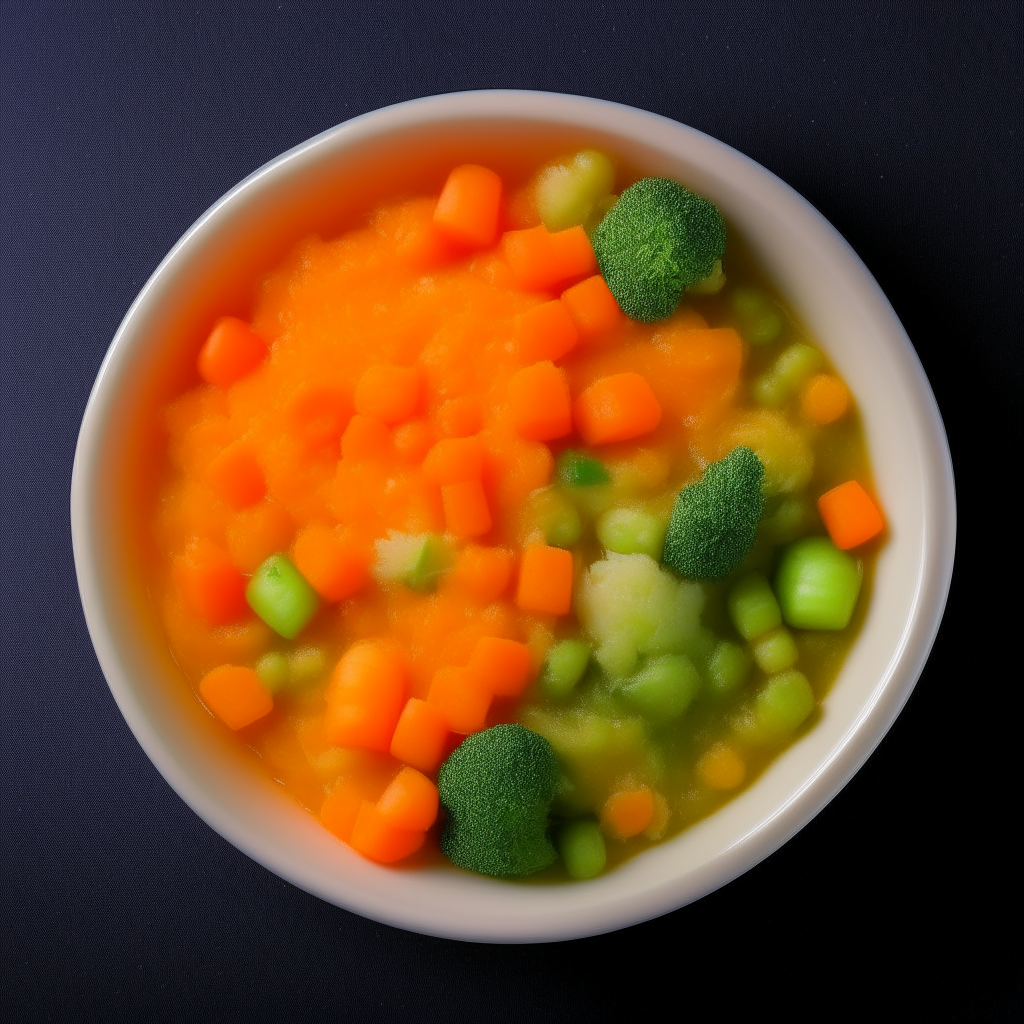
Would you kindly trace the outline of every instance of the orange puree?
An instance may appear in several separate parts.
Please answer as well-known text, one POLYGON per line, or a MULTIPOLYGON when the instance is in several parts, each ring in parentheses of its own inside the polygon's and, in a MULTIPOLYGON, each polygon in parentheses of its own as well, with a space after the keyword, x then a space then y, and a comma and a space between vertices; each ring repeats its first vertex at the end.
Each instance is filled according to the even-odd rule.
MULTIPOLYGON (((667 322, 645 326, 622 316, 604 283, 582 228, 551 234, 536 224, 500 235, 501 179, 466 165, 436 215, 437 195, 381 206, 368 225, 329 241, 309 236, 266 279, 249 324, 229 318, 216 324, 198 362, 204 380, 165 409, 170 469, 155 525, 165 571, 160 593, 167 632, 175 658, 209 707, 259 752, 272 773, 333 831, 371 857, 387 863, 416 851, 437 810, 433 773, 462 735, 509 717, 510 704, 530 685, 558 632, 573 626, 573 553, 547 544, 527 520, 528 498, 552 480, 556 458, 565 448, 590 449, 613 469, 659 485, 692 478, 688 432, 721 416, 733 400, 744 355, 739 336, 732 328, 711 329, 686 307, 667 322), (255 615, 242 595, 261 564, 282 552, 310 586, 312 616, 289 645, 255 615), (432 534, 434 568, 416 584, 387 576, 386 552, 432 534)), ((607 809, 624 835, 646 828, 650 808, 607 809)))

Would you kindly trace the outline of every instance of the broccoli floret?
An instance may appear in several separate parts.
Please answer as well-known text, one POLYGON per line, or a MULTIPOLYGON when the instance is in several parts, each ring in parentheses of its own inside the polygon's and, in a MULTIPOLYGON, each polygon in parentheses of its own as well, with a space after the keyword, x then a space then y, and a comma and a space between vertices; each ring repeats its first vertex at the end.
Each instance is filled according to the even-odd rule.
POLYGON ((708 277, 725 250, 726 230, 723 218, 715 205, 670 179, 650 177, 639 180, 624 191, 596 229, 592 241, 600 269, 611 291, 625 313, 636 320, 650 322, 666 318, 674 312, 685 288, 708 277))
POLYGON ((467 737, 441 767, 437 778, 440 798, 449 815, 441 840, 441 850, 452 862, 465 869, 496 877, 518 877, 531 874, 553 863, 558 856, 547 834, 549 809, 559 781, 559 765, 548 740, 518 724, 501 724, 467 737))
POLYGON ((726 576, 742 562, 753 544, 764 507, 763 486, 765 467, 750 447, 735 447, 724 459, 709 464, 700 480, 684 488, 676 498, 664 543, 663 562, 687 579, 718 579, 726 576))

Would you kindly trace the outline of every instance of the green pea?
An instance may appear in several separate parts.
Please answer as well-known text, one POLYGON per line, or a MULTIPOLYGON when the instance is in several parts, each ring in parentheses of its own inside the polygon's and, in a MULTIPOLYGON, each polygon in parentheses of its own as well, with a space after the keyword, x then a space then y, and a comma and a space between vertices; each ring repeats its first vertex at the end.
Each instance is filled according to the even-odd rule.
POLYGON ((558 832, 557 845, 564 864, 570 876, 577 879, 587 879, 599 875, 605 868, 607 856, 604 839, 597 821, 573 821, 563 826, 558 832))

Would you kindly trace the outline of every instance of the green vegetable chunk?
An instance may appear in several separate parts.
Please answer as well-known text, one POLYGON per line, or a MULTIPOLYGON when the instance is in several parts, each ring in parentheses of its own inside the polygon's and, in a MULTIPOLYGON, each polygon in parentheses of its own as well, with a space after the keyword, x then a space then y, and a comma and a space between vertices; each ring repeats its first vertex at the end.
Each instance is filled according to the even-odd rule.
POLYGON ((382 583, 401 583, 418 592, 426 592, 434 589, 438 578, 449 566, 451 558, 450 552, 442 538, 432 534, 420 534, 412 535, 390 530, 388 537, 375 542, 374 576, 382 583))
POLYGON ((272 651, 266 653, 259 658, 256 664, 255 669, 263 687, 272 694, 278 692, 287 685, 289 677, 289 667, 288 658, 281 652, 272 651))
POLYGON ((781 625, 782 615, 780 607, 767 581, 760 573, 752 573, 739 580, 729 593, 727 603, 730 616, 737 630, 744 639, 753 640, 765 633, 781 625))
POLYGON ((319 605, 317 594, 285 554, 278 553, 271 556, 259 566, 246 588, 245 594, 248 604, 259 617, 278 633, 288 639, 294 638, 315 614, 319 605))
POLYGON ((710 201, 694 194, 675 181, 664 178, 642 178, 625 190, 594 232, 592 241, 600 269, 610 289, 624 312, 636 320, 651 322, 667 318, 674 312, 685 289, 710 275, 726 247, 726 227, 720 212, 710 201))
POLYGON ((733 449, 724 459, 709 464, 700 480, 684 488, 676 498, 664 543, 663 562, 685 578, 694 580, 723 578, 732 572, 746 556, 753 544, 764 507, 762 488, 766 468, 750 448, 741 446, 733 449))
POLYGON ((577 487, 599 485, 609 483, 610 478, 604 464, 598 459, 582 455, 571 450, 567 450, 560 455, 557 461, 556 470, 557 478, 563 485, 577 487))
POLYGON ((774 675, 757 695, 754 706, 757 723, 761 732, 769 738, 780 738, 794 731, 813 711, 815 703, 814 695, 806 676, 799 671, 791 670, 774 675))
POLYGON ((656 560, 661 558, 665 533, 665 522, 656 515, 636 509, 618 508, 610 510, 602 516, 596 525, 598 539, 606 550, 623 554, 644 553, 656 560))
POLYGON ((781 332, 783 325, 782 315, 773 301, 761 291, 751 288, 738 288, 733 292, 731 304, 738 321, 740 333, 748 343, 756 345, 766 344, 776 339, 781 332))
POLYGON ((862 576, 860 562, 836 548, 829 539, 822 537, 808 537, 794 543, 785 549, 775 579, 775 591, 778 595, 785 622, 792 627, 806 629, 838 630, 846 627, 851 619, 859 594, 862 576))
POLYGON ((798 660, 798 651, 792 635, 783 626, 759 638, 752 646, 754 658, 761 670, 768 674, 773 674, 791 667, 798 660))
POLYGON ((713 695, 724 696, 734 691, 746 680, 751 668, 751 657, 745 648, 730 641, 720 641, 715 647, 708 659, 707 667, 709 680, 713 695))
POLYGON ((553 646, 548 654, 540 679, 541 688, 546 695, 555 699, 567 698, 582 677, 588 665, 591 653, 589 645, 580 640, 565 640, 553 646))
POLYGON ((613 190, 615 174, 614 166, 608 156, 596 150, 581 150, 570 158, 552 162, 539 172, 534 189, 535 202, 542 221, 549 231, 555 232, 586 223, 593 213, 596 204, 613 190))
POLYGON ((534 873, 553 863, 558 856, 547 834, 549 808, 559 784, 559 764, 549 742, 541 736, 517 724, 501 724, 467 737, 442 765, 437 778, 440 798, 449 815, 441 840, 441 851, 457 866, 494 877, 520 877, 534 873))
POLYGON ((607 857, 605 844, 600 827, 596 821, 574 821, 563 826, 558 835, 558 848, 564 864, 570 876, 577 879, 587 879, 599 875, 604 869, 607 857))
POLYGON ((689 706, 700 688, 700 678, 692 662, 686 655, 670 655, 650 659, 640 671, 620 687, 618 693, 627 704, 654 724, 664 724, 681 716, 689 706))

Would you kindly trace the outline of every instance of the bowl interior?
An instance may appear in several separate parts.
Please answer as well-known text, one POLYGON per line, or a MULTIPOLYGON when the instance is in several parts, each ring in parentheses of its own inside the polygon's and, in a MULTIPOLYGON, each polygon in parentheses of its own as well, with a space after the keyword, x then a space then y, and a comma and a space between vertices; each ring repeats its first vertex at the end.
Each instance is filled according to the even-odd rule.
POLYGON ((583 936, 631 924, 685 904, 735 877, 777 848, 834 796, 874 749, 906 700, 923 666, 940 620, 951 573, 955 533, 953 482, 944 432, 928 383, 898 320, 867 270, 833 228, 787 185, 731 148, 664 118, 601 101, 536 93, 483 92, 436 97, 386 108, 328 131, 265 166, 228 193, 185 234, 145 286, 118 331, 97 379, 83 422, 72 485, 72 525, 80 591, 94 645, 116 701, 141 744, 170 784, 219 833, 268 868, 326 900, 381 921, 434 935, 494 941, 535 941, 583 936), (524 139, 569 149, 578 144, 607 147, 644 172, 674 177, 713 200, 736 226, 851 387, 861 411, 878 488, 892 535, 880 556, 867 619, 813 729, 783 753, 755 783, 713 816, 596 880, 553 887, 503 883, 447 869, 393 870, 367 863, 335 840, 252 765, 251 756, 205 712, 170 659, 141 571, 149 554, 144 510, 153 492, 153 451, 161 436, 156 407, 190 381, 196 352, 214 317, 226 313, 249 314, 255 282, 302 236, 314 230, 326 238, 356 224, 372 198, 407 192, 427 168, 439 185, 453 163, 515 153, 524 139))

